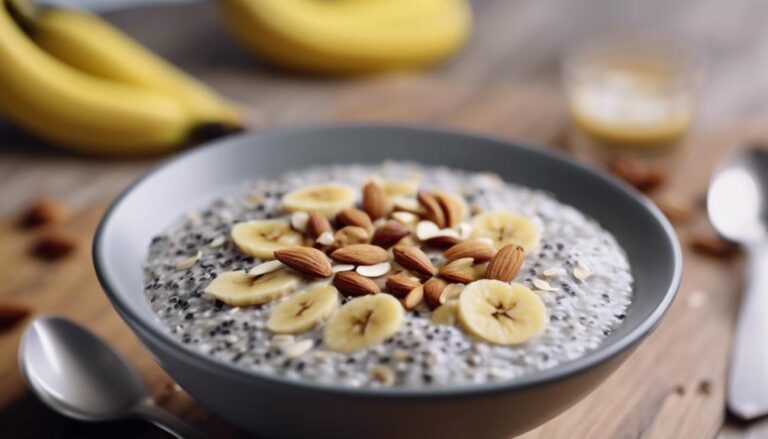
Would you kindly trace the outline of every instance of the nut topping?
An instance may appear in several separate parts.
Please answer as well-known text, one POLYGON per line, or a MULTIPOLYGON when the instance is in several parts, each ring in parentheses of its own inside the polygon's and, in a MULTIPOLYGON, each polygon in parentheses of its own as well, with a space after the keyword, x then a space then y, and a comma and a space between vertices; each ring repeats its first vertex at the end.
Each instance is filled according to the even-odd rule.
POLYGON ((337 216, 337 221, 344 226, 357 226, 369 230, 373 230, 373 225, 371 219, 367 213, 361 210, 353 208, 346 208, 339 212, 337 216))
POLYGON ((407 271, 402 271, 402 272, 389 276, 386 282, 386 287, 391 294, 400 297, 407 295, 410 291, 421 284, 419 279, 407 271))
POLYGON ((440 306, 440 298, 444 289, 447 285, 446 282, 438 278, 430 278, 424 285, 424 297, 429 308, 433 310, 440 306))
POLYGON ((394 220, 390 220, 376 230, 372 239, 372 244, 384 248, 388 248, 396 244, 404 237, 411 233, 399 222, 394 220))
POLYGON ((424 252, 419 247, 399 245, 392 248, 395 261, 405 268, 409 270, 425 276, 432 276, 435 271, 433 264, 424 252))
POLYGON ((307 235, 308 236, 313 239, 316 239, 326 232, 332 232, 332 228, 330 223, 326 217, 317 211, 313 211, 309 213, 309 214, 305 230, 307 235))
POLYGON ((387 251, 380 247, 368 244, 356 244, 338 249, 331 253, 331 257, 335 262, 359 265, 374 265, 386 261, 388 256, 387 251))
POLYGON ((372 280, 353 271, 346 271, 337 273, 333 280, 333 285, 342 293, 348 296, 359 296, 377 294, 379 291, 378 285, 372 280))
POLYGON ((447 263, 465 257, 471 257, 475 262, 480 263, 488 261, 493 257, 496 252, 492 245, 476 239, 462 242, 455 245, 446 250, 444 253, 447 263))
POLYGON ((457 259, 441 267, 438 274, 443 278, 449 281, 458 283, 467 284, 477 280, 478 276, 477 272, 473 266, 474 262, 472 258, 463 258, 457 259))
POLYGON ((384 216, 389 212, 389 202, 380 185, 373 181, 370 181, 363 186, 362 201, 363 209, 368 215, 370 219, 375 220, 384 216))
POLYGON ((512 281, 522 265, 524 258, 524 252, 523 248, 515 244, 508 244, 500 249, 491 259, 485 273, 485 278, 490 279, 494 279, 506 282, 512 281))
POLYGON ((316 277, 321 277, 325 278, 330 277, 332 273, 331 264, 326 255, 319 250, 308 247, 291 247, 289 248, 276 250, 274 253, 275 258, 290 268, 301 273, 316 277))

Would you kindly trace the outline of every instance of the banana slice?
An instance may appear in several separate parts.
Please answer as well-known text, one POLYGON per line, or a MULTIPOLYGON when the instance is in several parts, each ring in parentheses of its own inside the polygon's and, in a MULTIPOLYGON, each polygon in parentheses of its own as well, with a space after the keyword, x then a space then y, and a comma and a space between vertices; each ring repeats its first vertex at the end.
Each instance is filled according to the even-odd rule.
POLYGON ((347 353, 357 351, 381 343, 393 336, 400 328, 404 319, 404 311, 402 306, 396 298, 388 294, 376 294, 356 298, 341 307, 337 313, 331 318, 324 330, 324 341, 327 346, 334 351, 347 353))
POLYGON ((293 295, 273 309, 267 322, 267 328, 274 333, 295 334, 307 331, 331 316, 338 307, 338 292, 336 288, 330 285, 317 285, 293 295))
POLYGON ((538 246, 540 239, 540 234, 535 224, 530 218, 514 213, 506 211, 488 211, 475 216, 472 221, 472 232, 471 237, 476 238, 489 238, 497 249, 509 244, 518 244, 528 253, 538 246))
POLYGON ((466 331, 488 342, 503 345, 513 345, 523 343, 541 333, 544 329, 547 320, 545 306, 537 295, 521 284, 509 284, 495 280, 480 280, 466 286, 459 297, 457 314, 459 322, 466 331))
POLYGON ((274 259, 274 251, 280 249, 302 245, 303 239, 301 234, 293 230, 288 222, 277 220, 253 220, 236 224, 231 231, 231 236, 235 245, 244 253, 262 259, 274 259))
POLYGON ((301 277, 297 274, 284 270, 279 270, 259 276, 252 276, 243 271, 234 271, 221 274, 208 285, 205 292, 231 306, 247 306, 267 303, 282 297, 298 288, 301 282, 301 277))
POLYGON ((457 318, 458 300, 450 300, 445 303, 434 310, 431 319, 431 323, 435 325, 454 325, 457 318))
POLYGON ((351 187, 345 185, 329 183, 331 184, 314 185, 303 187, 292 191, 286 194, 282 200, 283 208, 291 212, 302 211, 318 211, 324 215, 330 217, 335 215, 344 208, 353 207, 355 200, 355 193, 351 187))

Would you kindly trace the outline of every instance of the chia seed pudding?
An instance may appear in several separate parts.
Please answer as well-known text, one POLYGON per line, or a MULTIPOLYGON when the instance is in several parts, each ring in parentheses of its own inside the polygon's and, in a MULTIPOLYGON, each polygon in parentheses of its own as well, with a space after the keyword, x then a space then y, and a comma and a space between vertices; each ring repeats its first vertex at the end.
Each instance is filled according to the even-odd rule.
MULTIPOLYGON (((376 166, 352 165, 311 168, 277 178, 252 181, 199 211, 189 212, 152 240, 145 268, 145 297, 159 320, 189 348, 241 367, 296 380, 352 387, 405 387, 465 385, 512 379, 576 359, 597 348, 622 322, 632 299, 632 277, 625 253, 609 232, 574 208, 557 201, 551 194, 505 183, 496 175, 398 162, 389 162, 376 166), (323 211, 323 203, 338 195, 312 194, 333 231, 312 237, 310 229, 318 225, 291 202, 296 190, 335 182, 353 189, 349 206, 357 212, 369 212, 370 226, 358 225, 370 235, 390 221, 402 221, 408 233, 397 245, 424 250, 435 270, 424 273, 405 270, 421 291, 396 294, 388 290, 387 279, 409 267, 388 248, 386 261, 373 264, 349 263, 332 255, 346 244, 341 240, 338 210, 323 211), (478 258, 453 271, 471 277, 465 280, 446 272, 446 248, 470 240, 496 248, 495 234, 481 233, 477 219, 489 211, 511 211, 525 219, 536 240, 510 245, 512 258, 502 258, 498 247, 489 263, 478 258), (236 241, 235 225, 260 223, 264 219, 284 222, 284 235, 272 237, 279 247, 317 248, 333 266, 331 275, 322 261, 320 274, 294 270, 296 261, 287 257, 263 266, 259 252, 236 241), (385 295, 398 323, 378 339, 346 350, 348 340, 330 340, 332 323, 351 303, 385 295), (489 316, 478 317, 481 326, 473 326, 475 309, 464 303, 465 292, 485 282, 503 282, 524 291, 524 303, 508 321, 489 321, 489 316), (315 318, 315 323, 299 330, 274 333, 275 309, 295 296, 318 285, 331 285, 333 304, 315 318), (254 302, 230 301, 218 291, 232 271, 256 279, 285 272, 301 281, 286 284, 268 300, 254 302), (453 288, 453 297, 423 298, 424 284, 431 275, 453 288), (384 186, 385 201, 378 200, 381 219, 365 197, 367 185, 384 186), (449 305, 465 309, 438 325, 435 314, 449 305), (444 203, 430 204, 429 194, 453 194, 454 209, 444 203), (358 282, 351 287, 335 278, 345 271, 358 282), (378 291, 368 291, 356 272, 366 274, 378 291), (507 271, 501 275, 490 275, 493 264, 507 271), (485 332, 486 325, 494 326, 497 335, 485 332)), ((366 330, 366 323, 355 322, 340 330, 366 330)), ((490 300, 485 292, 478 296, 490 300)))

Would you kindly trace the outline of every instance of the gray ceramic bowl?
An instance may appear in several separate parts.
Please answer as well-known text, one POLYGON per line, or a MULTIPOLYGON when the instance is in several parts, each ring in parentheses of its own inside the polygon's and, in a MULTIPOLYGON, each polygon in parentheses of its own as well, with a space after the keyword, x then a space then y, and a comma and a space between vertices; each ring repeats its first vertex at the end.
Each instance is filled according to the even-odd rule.
POLYGON ((680 250, 672 228, 655 207, 633 190, 610 177, 549 150, 534 148, 483 136, 434 129, 388 126, 348 126, 298 129, 237 136, 177 156, 139 180, 112 205, 98 229, 94 244, 94 261, 98 276, 113 306, 171 376, 200 403, 244 429, 268 437, 463 437, 484 438, 509 437, 532 429, 573 405, 608 377, 659 322, 677 292, 681 268, 680 250), (547 190, 596 219, 616 236, 628 254, 636 281, 634 301, 623 324, 594 352, 558 367, 502 383, 453 388, 369 390, 340 388, 290 381, 237 368, 187 348, 161 326, 142 297, 142 266, 151 237, 187 210, 200 207, 248 178, 267 177, 312 164, 351 163, 377 163, 387 159, 415 161, 476 171, 495 171, 507 181, 547 190))

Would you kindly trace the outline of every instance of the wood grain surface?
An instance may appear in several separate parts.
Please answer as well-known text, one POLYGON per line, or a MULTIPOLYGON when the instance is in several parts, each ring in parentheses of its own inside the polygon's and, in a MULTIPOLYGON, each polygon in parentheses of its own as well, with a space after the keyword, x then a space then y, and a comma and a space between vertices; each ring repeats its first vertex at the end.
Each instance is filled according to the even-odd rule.
MULTIPOLYGON (((348 121, 401 121, 455 127, 556 147, 563 146, 568 126, 558 75, 558 61, 571 42, 594 33, 623 29, 650 30, 688 38, 710 52, 709 80, 702 91, 699 123, 689 141, 685 160, 674 169, 672 181, 654 196, 682 200, 698 206, 695 220, 677 227, 686 254, 681 292, 661 326, 610 379, 591 395, 559 417, 523 437, 528 438, 768 438, 768 421, 745 425, 728 420, 723 404, 729 347, 738 306, 742 278, 740 257, 725 261, 694 254, 687 249, 692 235, 710 231, 700 205, 712 167, 730 151, 756 140, 768 140, 768 128, 763 122, 768 110, 768 25, 768 4, 761 0, 682 0, 673 3, 661 0, 605 2, 596 0, 550 1, 483 0, 475 2, 477 29, 464 53, 436 70, 349 79, 319 79, 275 72, 262 66, 237 46, 222 26, 212 6, 205 4, 123 11, 109 17, 145 43, 228 95, 248 105, 254 129, 348 121)), ((40 143, 7 125, 0 128, 0 298, 27 303, 40 313, 57 313, 73 318, 105 338, 139 368, 163 405, 217 437, 241 437, 240 433, 192 401, 159 368, 111 308, 97 283, 90 259, 90 241, 95 226, 107 203, 126 185, 160 159, 104 161, 63 153, 40 143), (75 212, 66 222, 42 230, 20 231, 15 225, 20 209, 43 194, 65 200, 75 212), (78 247, 74 254, 59 262, 42 262, 30 256, 30 249, 41 236, 60 230, 77 236, 78 247)), ((48 410, 26 390, 17 369, 16 351, 23 324, 0 334, 0 437, 165 437, 155 429, 136 422, 85 424, 65 419, 48 410)))

